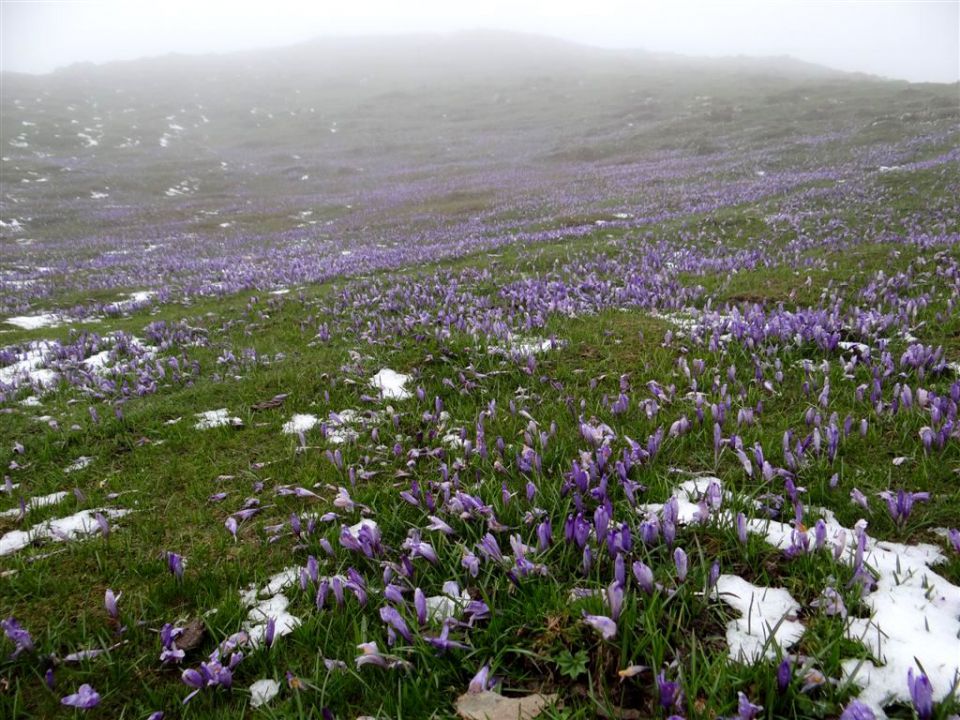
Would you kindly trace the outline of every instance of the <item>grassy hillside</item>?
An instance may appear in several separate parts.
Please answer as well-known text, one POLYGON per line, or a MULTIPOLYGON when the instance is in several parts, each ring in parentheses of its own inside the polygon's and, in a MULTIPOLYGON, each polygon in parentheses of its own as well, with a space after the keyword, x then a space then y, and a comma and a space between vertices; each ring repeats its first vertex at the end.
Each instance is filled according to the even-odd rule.
POLYGON ((543 39, 472 33, 456 37, 329 41, 230 57, 172 57, 3 78, 0 329, 0 600, 7 639, 0 651, 0 717, 69 717, 68 699, 103 717, 454 717, 469 702, 545 699, 547 718, 936 717, 958 714, 956 645, 960 636, 960 244, 957 87, 886 82, 780 60, 697 60, 585 48, 543 39), (278 694, 253 710, 260 680, 276 681, 278 694))

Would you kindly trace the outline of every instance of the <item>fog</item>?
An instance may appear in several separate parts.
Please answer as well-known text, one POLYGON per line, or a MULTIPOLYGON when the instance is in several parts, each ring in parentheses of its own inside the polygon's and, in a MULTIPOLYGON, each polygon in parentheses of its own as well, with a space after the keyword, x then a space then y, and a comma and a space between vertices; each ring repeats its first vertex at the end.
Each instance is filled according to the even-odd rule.
POLYGON ((956 82, 960 77, 960 3, 955 0, 930 1, 790 2, 646 2, 639 0, 594 0, 590 2, 491 0, 486 2, 454 3, 444 0, 401 3, 382 0, 310 3, 194 2, 19 2, 7 0, 0 5, 2 36, 2 70, 42 74, 76 62, 103 62, 171 53, 217 53, 290 44, 325 35, 341 36, 439 32, 481 28, 538 33, 603 47, 641 48, 653 51, 703 56, 748 55, 755 56, 786 55, 838 69, 913 81, 956 82))

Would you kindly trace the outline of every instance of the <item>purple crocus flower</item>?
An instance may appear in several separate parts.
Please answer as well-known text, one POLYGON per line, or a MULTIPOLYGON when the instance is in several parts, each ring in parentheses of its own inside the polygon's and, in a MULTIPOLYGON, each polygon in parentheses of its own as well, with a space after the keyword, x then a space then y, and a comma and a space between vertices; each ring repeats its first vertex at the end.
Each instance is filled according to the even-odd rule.
POLYGON ((814 607, 822 608, 825 614, 829 616, 838 616, 845 619, 848 612, 842 597, 833 587, 826 587, 819 598, 810 604, 814 607))
POLYGON ((640 587, 649 594, 652 594, 655 588, 653 572, 650 567, 641 561, 635 561, 632 566, 633 573, 640 587))
POLYGON ((591 626, 595 630, 600 633, 604 640, 610 640, 616 636, 617 630, 617 625, 615 621, 609 617, 596 615, 591 615, 584 612, 583 616, 584 622, 591 626))
POLYGON ((914 708, 921 720, 928 720, 932 717, 933 711, 933 691, 931 683, 925 673, 914 674, 913 668, 908 669, 908 685, 914 708))
POLYGON ((452 527, 437 516, 431 515, 427 517, 430 521, 430 524, 425 528, 428 530, 439 531, 447 535, 451 535, 455 533, 452 527))
POLYGON ((851 501, 859 505, 865 509, 868 509, 868 502, 866 496, 857 488, 852 488, 850 495, 851 501))
POLYGON ((104 515, 100 512, 95 512, 94 518, 97 523, 101 533, 104 538, 108 538, 110 533, 110 526, 108 521, 104 515))
POLYGON ((746 518, 744 514, 741 512, 736 515, 736 528, 738 540, 742 544, 747 544, 747 527, 746 518))
POLYGON ((426 624, 427 620, 427 607, 426 598, 421 588, 417 587, 414 591, 414 606, 416 611, 418 623, 422 626, 426 624))
POLYGON ((61 700, 61 704, 67 706, 85 710, 95 707, 100 703, 100 695, 88 684, 82 684, 78 689, 76 693, 65 696, 61 700))
POLYGON ((900 488, 895 495, 888 491, 881 492, 880 495, 885 501, 889 512, 894 521, 900 524, 904 523, 908 518, 912 510, 913 504, 918 501, 929 501, 930 496, 928 492, 906 492, 900 488))
POLYGON ((960 529, 954 528, 948 530, 948 537, 953 547, 956 552, 960 553, 960 529))
POLYGON ((381 620, 398 633, 408 642, 412 642, 412 634, 406 622, 395 608, 388 606, 382 606, 379 612, 381 620))
POLYGON ((488 559, 501 563, 505 562, 502 552, 496 539, 492 534, 487 533, 481 540, 477 547, 481 555, 488 559))
POLYGON ((714 561, 711 566, 708 577, 708 590, 712 589, 717 585, 721 570, 720 565, 718 561, 714 561))
POLYGON ((117 603, 122 596, 122 592, 119 594, 115 594, 113 590, 108 588, 105 593, 104 605, 109 616, 114 619, 117 619, 118 615, 118 610, 117 603))
POLYGON ((56 681, 54 671, 52 667, 46 670, 44 677, 45 683, 48 688, 52 691, 55 689, 56 681))
POLYGON ((674 559, 679 582, 684 582, 686 578, 688 570, 688 558, 684 550, 678 547, 674 552, 674 559))
POLYGON ((858 700, 854 699, 846 707, 840 717, 840 720, 876 720, 876 717, 871 708, 858 700))
POLYGON ((440 651, 445 652, 451 649, 469 649, 469 646, 461 642, 454 641, 449 639, 450 625, 450 621, 445 621, 442 626, 440 636, 425 636, 425 640, 440 651))
POLYGON ((738 711, 737 720, 753 720, 759 713, 763 711, 763 707, 758 705, 753 704, 743 692, 738 692, 738 711))
POLYGON ((12 616, 0 622, 0 626, 4 630, 5 636, 14 643, 15 649, 11 656, 11 659, 16 657, 24 651, 31 652, 35 649, 32 638, 29 632, 19 624, 19 622, 12 616))
POLYGON ((490 680, 489 676, 490 672, 490 666, 487 662, 480 669, 471 680, 468 686, 468 693, 474 694, 481 693, 491 688, 493 684, 490 680))
POLYGON ((167 551, 166 556, 169 571, 179 580, 182 580, 184 572, 184 561, 182 556, 172 551, 167 551))
POLYGON ((624 596, 624 589, 622 584, 618 581, 614 580, 607 589, 606 595, 611 617, 614 622, 618 621, 623 608, 624 596))
POLYGON ((276 618, 271 616, 267 618, 264 637, 264 645, 269 648, 272 646, 274 640, 276 628, 276 618))
POLYGON ((681 689, 679 683, 667 680, 665 672, 661 671, 657 676, 656 680, 658 689, 659 699, 659 704, 666 712, 683 704, 683 694, 681 689))
POLYGON ((552 528, 549 518, 538 525, 536 529, 536 533, 538 544, 538 550, 542 552, 548 548, 552 541, 552 528))
POLYGON ((786 691, 790 684, 792 679, 792 665, 789 658, 785 658, 778 666, 777 671, 777 683, 778 691, 782 693, 786 691))

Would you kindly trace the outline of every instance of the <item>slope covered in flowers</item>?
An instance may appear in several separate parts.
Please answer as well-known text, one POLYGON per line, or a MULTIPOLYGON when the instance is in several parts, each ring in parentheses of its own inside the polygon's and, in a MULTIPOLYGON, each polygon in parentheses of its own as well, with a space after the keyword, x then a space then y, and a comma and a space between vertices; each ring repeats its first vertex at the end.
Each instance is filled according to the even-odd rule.
MULTIPOLYGON (((863 113, 815 114, 803 120, 820 132, 761 137, 740 122, 705 148, 675 107, 669 117, 695 141, 689 148, 631 151, 615 163, 594 138, 522 170, 462 153, 463 173, 391 158, 417 182, 394 183, 387 160, 342 192, 365 203, 324 230, 310 224, 309 206, 276 191, 241 212, 190 184, 176 184, 154 239, 134 229, 154 211, 143 201, 116 208, 115 228, 159 247, 149 250, 95 230, 104 219, 76 201, 74 222, 92 227, 88 239, 43 237, 44 219, 67 201, 24 192, 16 255, 4 264, 6 318, 52 316, 51 324, 7 323, 0 358, 0 430, 5 483, 0 495, 3 716, 52 717, 83 707, 91 716, 164 717, 450 717, 483 703, 525 703, 547 717, 946 717, 956 713, 960 620, 960 219, 956 121, 928 96, 922 121, 878 124, 870 103, 915 103, 912 94, 881 83, 858 99, 863 113), (262 221, 268 214, 300 224, 244 233, 219 224, 262 221), (211 206, 219 206, 216 229, 189 225, 211 206), (475 182, 484 186, 489 211, 473 209, 475 182)), ((245 183, 277 167, 269 150, 246 154, 245 183)), ((173 118, 151 154, 173 149, 189 127, 173 118)), ((502 131, 490 135, 495 155, 528 145, 502 131)), ((716 113, 716 102, 691 96, 679 104, 716 113)))

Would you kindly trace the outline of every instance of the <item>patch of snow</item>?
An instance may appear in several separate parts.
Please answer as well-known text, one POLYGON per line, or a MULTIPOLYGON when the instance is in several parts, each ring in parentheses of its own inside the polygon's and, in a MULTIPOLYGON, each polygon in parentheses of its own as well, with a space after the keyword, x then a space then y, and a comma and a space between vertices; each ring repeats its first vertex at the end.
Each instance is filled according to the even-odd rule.
POLYGON ((248 636, 251 646, 256 647, 264 642, 268 620, 273 618, 275 625, 275 638, 289 634, 301 624, 301 620, 287 611, 290 600, 280 591, 296 583, 299 576, 299 567, 288 567, 272 577, 264 588, 258 591, 254 585, 241 593, 241 600, 249 609, 248 616, 242 627, 248 636), (264 595, 269 595, 266 599, 261 600, 257 599, 264 595))
MULTIPOLYGON (((59 491, 42 496, 34 497, 27 500, 25 504, 25 508, 27 512, 37 508, 48 507, 62 502, 69 494, 64 491, 59 491)), ((0 512, 0 518, 16 518, 20 513, 20 507, 0 512)))
POLYGON ((381 419, 380 413, 370 411, 364 414, 352 409, 346 409, 338 413, 330 412, 327 424, 325 439, 332 444, 341 444, 354 441, 360 436, 356 426, 379 423, 381 419))
POLYGON ((441 440, 443 444, 453 449, 460 449, 465 445, 459 431, 451 431, 444 435, 441 440))
POLYGON ((39 315, 10 317, 3 322, 14 325, 22 329, 29 330, 37 329, 45 327, 57 327, 61 322, 61 317, 52 313, 43 313, 39 315))
POLYGON ((50 387, 55 384, 58 376, 53 370, 41 367, 45 363, 48 353, 52 348, 52 344, 48 341, 35 341, 29 343, 26 350, 18 354, 15 362, 0 369, 0 385, 6 385, 17 387, 23 384, 29 384, 41 387, 50 387))
POLYGON ((731 659, 745 663, 758 661, 763 658, 776 659, 779 648, 785 650, 800 640, 805 628, 796 618, 800 606, 786 589, 759 587, 736 575, 720 575, 713 591, 714 595, 740 613, 741 617, 728 622, 726 636, 731 659))
POLYGON ((535 338, 524 338, 517 336, 512 336, 508 339, 506 347, 495 345, 488 346, 488 353, 494 355, 502 355, 512 357, 524 357, 544 353, 552 350, 555 346, 555 342, 549 339, 535 338))
POLYGON ((381 369, 371 380, 370 384, 379 390, 380 394, 383 399, 399 400, 404 400, 412 397, 412 393, 403 387, 411 379, 409 375, 405 375, 388 368, 381 369))
POLYGON ((102 508, 98 510, 83 510, 66 517, 49 520, 22 531, 16 530, 8 532, 0 538, 0 556, 7 555, 18 551, 38 540, 50 540, 56 542, 73 541, 99 532, 100 528, 95 518, 96 513, 100 512, 108 519, 118 518, 126 515, 131 511, 123 509, 102 508))
MULTIPOLYGON (((908 670, 920 663, 933 686, 935 702, 943 701, 960 672, 960 654, 957 647, 960 634, 960 588, 933 571, 930 567, 946 560, 939 547, 928 544, 908 545, 867 538, 862 558, 875 577, 876 589, 862 596, 862 603, 870 612, 870 618, 848 617, 845 634, 848 639, 862 642, 883 665, 854 659, 845 660, 842 664, 847 677, 862 689, 858 699, 872 707, 879 717, 883 716, 883 706, 897 701, 910 704, 910 696, 906 681, 908 670)), ((858 532, 839 525, 831 511, 821 510, 827 529, 827 546, 840 548, 840 561, 853 565, 857 554, 858 532)), ((790 545, 793 527, 774 521, 749 521, 749 531, 763 535, 770 545, 784 548, 790 545)), ((860 520, 858 530, 865 532, 866 520, 860 520)))
MULTIPOLYGON (((699 521, 701 508, 698 501, 705 495, 712 484, 716 484, 718 488, 718 497, 729 499, 730 495, 722 491, 722 481, 715 477, 709 475, 694 478, 686 481, 677 486, 672 493, 672 497, 676 498, 678 507, 677 524, 684 525, 699 521)), ((637 505, 637 512, 643 514, 658 513, 663 509, 664 503, 649 503, 637 505)))
POLYGON ((447 619, 456 616, 466 604, 470 602, 471 598, 469 594, 466 590, 462 590, 459 596, 447 594, 426 597, 427 617, 431 620, 437 622, 442 622, 447 619))
POLYGON ((294 414, 291 419, 283 425, 282 432, 286 434, 295 434, 311 430, 320 420, 315 416, 310 414, 294 414))
POLYGON ((89 456, 81 456, 65 468, 64 469, 65 474, 82 470, 89 466, 94 460, 94 458, 89 456))
POLYGON ((250 704, 252 708, 257 708, 267 703, 279 694, 280 684, 274 680, 265 678, 254 682, 250 685, 249 690, 251 694, 251 699, 250 704))
POLYGON ((203 430, 230 425, 237 425, 242 424, 242 420, 237 417, 230 417, 227 408, 216 409, 194 414, 199 419, 194 427, 198 430, 203 430))

